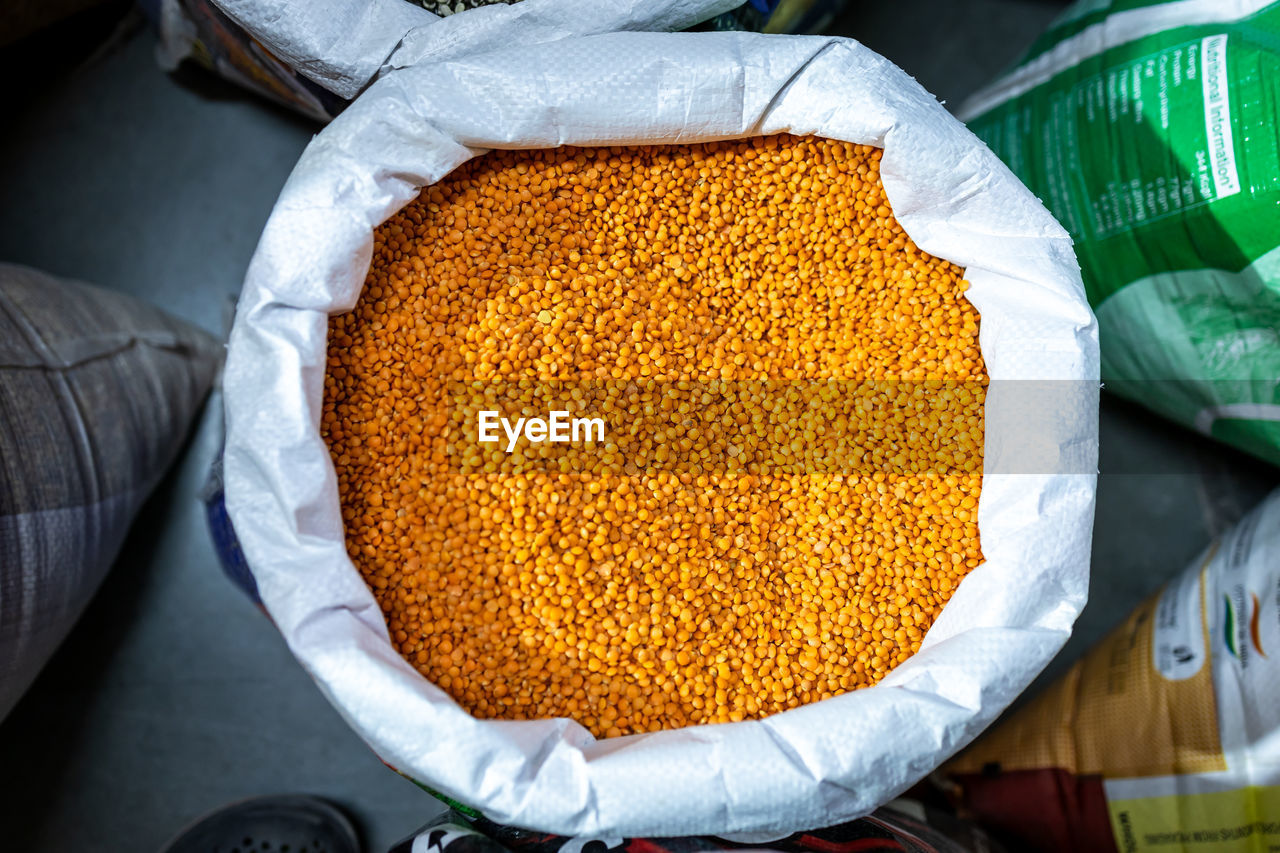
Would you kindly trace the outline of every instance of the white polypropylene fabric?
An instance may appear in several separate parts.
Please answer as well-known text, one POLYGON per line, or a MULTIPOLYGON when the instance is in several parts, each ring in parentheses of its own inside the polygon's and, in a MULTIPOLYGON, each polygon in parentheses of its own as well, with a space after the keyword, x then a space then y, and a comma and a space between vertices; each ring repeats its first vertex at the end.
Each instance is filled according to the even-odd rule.
POLYGON ((407 0, 214 0, 215 4, 278 57, 307 78, 342 97, 351 99, 379 75, 391 69, 512 47, 554 41, 568 37, 623 31, 664 31, 684 29, 742 4, 745 0, 524 0, 514 5, 484 6, 442 18, 407 0))
MULTIPOLYGON (((915 655, 875 686, 757 721, 698 727, 598 741, 572 721, 477 721, 415 671, 392 648, 381 612, 344 549, 335 474, 319 432, 328 316, 353 307, 371 261, 372 230, 427 186, 489 148, 690 142, 784 132, 819 135, 883 147, 882 179, 898 220, 921 248, 967 268, 971 299, 981 313, 981 346, 992 379, 1098 380, 1096 329, 1067 234, 992 153, 900 69, 854 41, 820 37, 625 33, 564 41, 397 71, 380 80, 310 144, 281 194, 250 267, 232 336, 225 385, 228 433, 225 461, 227 505, 264 602, 294 651, 336 706, 387 763, 498 821, 564 834, 676 835, 811 828, 861 816, 894 796, 973 738, 1026 686, 1063 644, 1086 598, 1095 475, 987 474, 978 516, 986 562, 965 579, 915 655)), ((1096 393, 1083 395, 1079 410, 1044 423, 1043 441, 1084 451, 1093 472, 1097 450, 1096 393)), ((1001 418, 1007 400, 993 382, 985 419, 988 462, 1015 438, 1001 418)))

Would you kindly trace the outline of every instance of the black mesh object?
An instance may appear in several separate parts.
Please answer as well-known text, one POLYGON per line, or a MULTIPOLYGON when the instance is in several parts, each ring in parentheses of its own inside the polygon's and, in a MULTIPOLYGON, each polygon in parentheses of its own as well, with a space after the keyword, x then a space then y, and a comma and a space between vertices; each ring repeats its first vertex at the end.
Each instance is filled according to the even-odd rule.
POLYGON ((162 849, 162 853, 360 853, 359 840, 351 823, 337 808, 317 798, 304 795, 280 795, 256 798, 229 805, 200 819, 162 849))
POLYGON ((479 7, 499 4, 510 5, 520 0, 417 0, 418 4, 430 12, 442 17, 479 7))
POLYGON ((213 380, 222 347, 210 335, 130 297, 80 283, 60 280, 29 268, 0 264, 0 720, 7 714, 73 624, 117 554, 134 514, 175 456, 213 380))

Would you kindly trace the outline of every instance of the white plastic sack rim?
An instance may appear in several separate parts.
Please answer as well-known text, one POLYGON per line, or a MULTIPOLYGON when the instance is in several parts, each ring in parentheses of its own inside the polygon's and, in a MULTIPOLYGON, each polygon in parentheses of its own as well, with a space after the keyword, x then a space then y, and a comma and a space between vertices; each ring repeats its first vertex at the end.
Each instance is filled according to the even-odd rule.
POLYGON ((508 48, 513 45, 549 42, 575 36, 624 31, 667 31, 684 29, 741 5, 745 0, 523 0, 513 5, 484 6, 441 18, 409 0, 213 0, 218 7, 277 56, 302 75, 343 98, 351 99, 387 70, 508 48))
MULTIPOLYGON (((699 141, 771 133, 816 134, 885 148, 880 173, 897 218, 921 248, 967 268, 971 299, 981 313, 981 346, 992 379, 1098 379, 1096 329, 1068 237, 1035 199, 986 148, 901 70, 852 40, 727 34, 611 34, 408 69, 382 79, 311 143, 280 196, 250 267, 231 339, 225 386, 228 435, 225 457, 227 506, 264 601, 290 646, 337 708, 388 764, 498 821, 564 834, 678 835, 809 828, 859 817, 896 795, 972 739, 1029 683, 1065 641, 1086 597, 1095 476, 987 475, 978 516, 986 562, 963 581, 917 653, 878 685, 757 721, 698 727, 598 741, 573 721, 478 721, 424 679, 391 648, 382 614, 345 551, 334 471, 319 433, 328 317, 355 304, 371 259, 372 229, 429 185, 488 148, 699 141)), ((1073 417, 1043 423, 1044 439, 1059 447, 1082 447, 1096 461, 1096 395, 1073 417)), ((998 386, 987 401, 987 465, 1009 440, 998 386)))

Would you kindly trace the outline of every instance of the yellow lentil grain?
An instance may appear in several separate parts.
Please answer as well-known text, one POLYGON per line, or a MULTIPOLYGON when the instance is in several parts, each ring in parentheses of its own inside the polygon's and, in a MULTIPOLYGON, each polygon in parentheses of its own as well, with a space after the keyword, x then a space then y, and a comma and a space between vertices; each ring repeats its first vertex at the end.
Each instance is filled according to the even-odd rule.
POLYGON ((893 217, 879 177, 880 149, 809 137, 777 136, 698 145, 496 151, 467 163, 377 228, 367 281, 355 310, 332 318, 321 427, 337 471, 348 550, 385 614, 393 641, 406 659, 477 717, 513 719, 573 716, 600 737, 758 717, 873 684, 913 653, 959 581, 982 560, 977 528, 985 373, 962 270, 917 248, 893 217), (603 397, 581 398, 656 430, 644 437, 653 466, 635 466, 636 436, 615 435, 575 457, 513 467, 476 450, 451 456, 451 383, 548 378, 604 381, 603 397), (811 400, 744 391, 756 380, 845 380, 895 383, 854 404, 865 441, 852 448, 827 446, 823 425, 796 418, 811 400), (933 441, 931 406, 946 381, 977 386, 961 401, 973 427, 949 442, 933 441), (645 420, 624 383, 690 380, 689 390, 662 398, 672 409, 645 420), (773 453, 854 454, 829 468, 753 470, 752 464, 773 453), (739 405, 722 407, 709 382, 732 379, 739 405), (734 430, 723 432, 694 416, 703 409, 726 413, 734 430))

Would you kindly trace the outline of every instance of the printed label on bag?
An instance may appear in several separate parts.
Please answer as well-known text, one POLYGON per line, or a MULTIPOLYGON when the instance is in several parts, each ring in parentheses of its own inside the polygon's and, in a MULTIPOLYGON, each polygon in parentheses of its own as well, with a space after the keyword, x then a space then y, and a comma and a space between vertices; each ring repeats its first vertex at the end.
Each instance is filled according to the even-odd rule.
MULTIPOLYGON (((1008 115, 989 142, 1002 155, 1022 150, 1021 139, 1033 134, 1040 142, 1048 196, 1044 201, 1074 237, 1104 238, 1240 192, 1233 142, 1226 59, 1227 35, 1219 35, 1188 41, 1114 65, 1052 94, 1038 128, 1031 102, 1008 115), (1113 141, 1128 138, 1130 144, 1116 145, 1113 141)), ((1011 164, 1016 172, 1022 171, 1016 159, 1011 164)))
POLYGON ((1255 853, 1280 850, 1280 787, 1247 787, 1236 790, 1164 796, 1127 800, 1109 800, 1108 804, 1118 849, 1124 853, 1146 853, 1150 851, 1215 851, 1219 853, 1255 853))
MULTIPOLYGON (((1149 33, 1100 50, 1090 40, 1077 45, 1078 59, 1061 59, 1061 69, 1042 82, 993 106, 969 121, 970 128, 1026 183, 1074 237, 1088 296, 1096 309, 1125 286, 1159 273, 1212 269, 1235 274, 1276 248, 1275 232, 1259 214, 1280 202, 1280 152, 1274 136, 1280 113, 1276 82, 1280 73, 1280 5, 1279 1, 1241 20, 1177 27, 1149 33)), ((1212 291, 1204 298, 1222 302, 1212 291)))
POLYGON ((1216 35, 1201 40, 1201 71, 1207 143, 1216 199, 1236 194, 1240 191, 1233 140, 1226 56, 1227 35, 1216 35))

